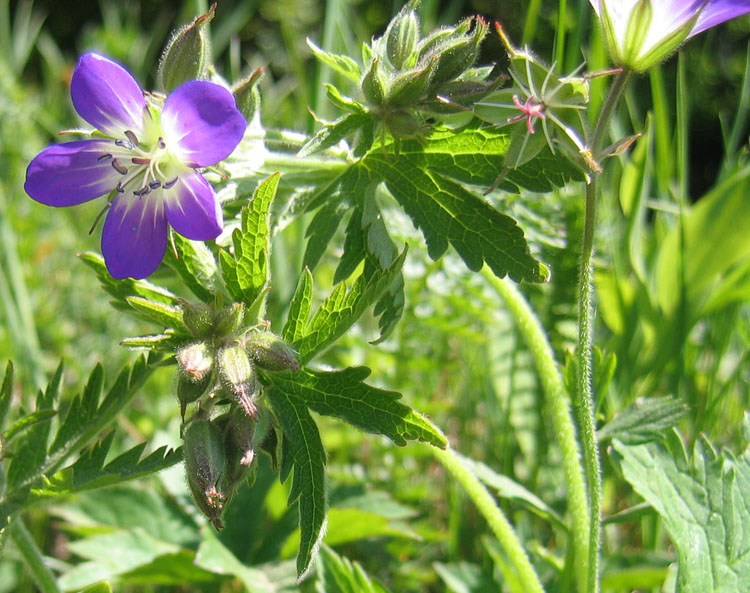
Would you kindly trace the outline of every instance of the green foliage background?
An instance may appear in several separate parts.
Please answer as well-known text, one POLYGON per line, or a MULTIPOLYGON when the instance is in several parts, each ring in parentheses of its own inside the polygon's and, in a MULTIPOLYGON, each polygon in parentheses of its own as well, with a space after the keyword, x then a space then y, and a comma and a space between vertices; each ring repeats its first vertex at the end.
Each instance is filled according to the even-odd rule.
MULTIPOLYGON (((748 123, 750 100, 750 22, 746 17, 692 40, 673 60, 636 80, 614 122, 615 130, 644 132, 630 152, 614 161, 605 177, 597 250, 597 355, 595 382, 601 426, 640 397, 675 395, 688 406, 678 425, 692 455, 710 448, 703 439, 736 452, 738 485, 748 482, 743 416, 750 407, 750 241, 748 123)), ((123 337, 153 332, 151 324, 114 312, 95 275, 72 254, 98 249, 98 232, 87 234, 100 204, 53 211, 28 199, 22 190, 26 163, 61 130, 76 125, 67 87, 77 55, 93 48, 127 65, 147 89, 169 30, 206 11, 205 1, 78 4, 61 18, 62 3, 0 1, 0 359, 16 362, 10 417, 33 409, 36 396, 65 361, 59 387, 68 408, 98 362, 108 387, 134 353, 117 345, 123 337)), ((566 545, 559 517, 566 509, 560 462, 532 360, 513 321, 486 280, 469 272, 453 248, 437 263, 428 258, 423 237, 396 207, 389 207, 387 225, 395 241, 409 246, 404 276, 406 303, 401 321, 383 344, 370 345, 381 333, 377 318, 367 316, 324 354, 323 363, 335 368, 364 365, 373 370, 368 380, 386 392, 393 389, 442 428, 455 449, 484 465, 478 470, 516 526, 542 576, 558 573, 566 545), (512 478, 524 491, 511 490, 498 476, 512 478)), ((179 466, 151 477, 45 504, 43 498, 27 517, 30 531, 69 591, 107 577, 125 591, 294 591, 294 558, 299 540, 295 507, 287 508, 292 481, 280 484, 265 460, 252 488, 243 489, 226 513, 227 528, 217 535, 201 521, 187 497, 179 466)), ((421 445, 398 446, 318 416, 330 487, 328 528, 319 576, 300 585, 303 591, 348 591, 422 592, 514 590, 508 564, 474 507, 421 445)), ((264 126, 314 133, 308 106, 323 119, 339 116, 325 97, 323 82, 347 83, 313 61, 305 36, 331 51, 357 57, 361 41, 381 32, 399 5, 370 2, 225 1, 220 3, 212 29, 215 62, 230 80, 261 66, 267 70, 261 86, 264 126)), ((664 443, 617 445, 605 458, 604 591, 659 590, 685 552, 679 545, 679 517, 663 519, 641 500, 655 504, 648 487, 630 487, 683 474, 666 462, 659 477, 647 473, 648 459, 679 459, 680 447, 671 432, 664 443)), ((535 255, 552 269, 549 284, 521 286, 546 326, 558 360, 564 361, 574 347, 577 246, 582 216, 581 185, 546 193, 494 193, 490 198, 523 227, 535 255)), ((503 21, 512 37, 571 70, 585 58, 591 71, 608 66, 588 0, 512 2, 426 2, 420 8, 426 30, 476 12, 503 21), (562 22, 565 38, 554 34, 562 22)), ((179 445, 179 407, 174 396, 174 368, 154 368, 138 395, 122 410, 106 462, 146 441, 150 451, 179 445)), ((307 215, 288 222, 272 249, 273 304, 289 303, 306 256, 307 215)), ((13 546, 6 544, 0 557, 0 593, 35 590, 13 546)), ((334 280, 345 235, 343 224, 315 270, 314 300, 321 302, 334 280)), ((486 42, 480 62, 504 64, 504 52, 494 36, 486 42)), ((303 168, 281 177, 281 192, 305 177, 303 168)), ((704 473, 721 477, 720 450, 704 473)), ((710 504, 698 510, 718 509, 717 495, 706 485, 710 504)), ((592 102, 601 101, 601 83, 593 81, 592 102)), ((267 141, 283 148, 287 140, 280 135, 267 141)))

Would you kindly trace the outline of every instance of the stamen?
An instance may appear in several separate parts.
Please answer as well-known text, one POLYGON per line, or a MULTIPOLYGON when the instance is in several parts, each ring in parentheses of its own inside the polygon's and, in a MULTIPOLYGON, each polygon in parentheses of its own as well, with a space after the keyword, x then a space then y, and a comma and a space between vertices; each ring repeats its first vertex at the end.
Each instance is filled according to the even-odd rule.
POLYGON ((113 159, 111 162, 112 167, 119 173, 123 175, 126 175, 128 171, 129 170, 116 159, 113 159))
POLYGON ((166 148, 166 144, 163 138, 161 137, 160 136, 157 142, 158 146, 160 149, 164 149, 166 148))
POLYGON ((118 182, 117 186, 116 187, 117 192, 121 194, 126 192, 122 186, 121 182, 118 182))
POLYGON ((133 150, 134 148, 133 144, 132 144, 126 140, 120 139, 116 139, 115 142, 116 145, 122 148, 125 148, 129 150, 133 150))
POLYGON ((156 189, 160 187, 161 187, 161 181, 157 180, 154 180, 148 184, 151 189, 156 189))
POLYGON ((136 135, 130 130, 126 130, 124 133, 125 135, 134 147, 139 145, 139 142, 136 135))
POLYGON ((105 154, 100 155, 97 159, 98 162, 102 162, 110 159, 113 158, 113 155, 109 153, 105 153, 105 154))
POLYGON ((135 164, 144 165, 151 163, 150 159, 141 157, 131 157, 131 162, 135 164))
POLYGON ((133 194, 139 197, 141 197, 149 193, 151 190, 149 186, 146 186, 134 191, 133 190, 133 194))
POLYGON ((170 189, 178 181, 178 177, 175 177, 163 183, 162 187, 164 188, 162 189, 170 189))

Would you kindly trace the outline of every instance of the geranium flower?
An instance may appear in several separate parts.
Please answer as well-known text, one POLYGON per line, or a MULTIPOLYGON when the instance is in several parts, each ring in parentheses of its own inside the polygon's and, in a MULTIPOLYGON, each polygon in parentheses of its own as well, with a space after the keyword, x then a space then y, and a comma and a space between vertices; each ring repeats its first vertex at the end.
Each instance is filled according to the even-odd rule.
POLYGON ((610 54, 615 63, 639 71, 644 71, 663 60, 688 38, 725 21, 750 13, 750 0, 589 0, 600 19, 610 54))
POLYGON ((72 206, 108 194, 111 202, 102 231, 101 249, 110 274, 116 278, 142 278, 151 274, 162 261, 166 249, 169 226, 189 240, 212 240, 223 230, 223 214, 213 188, 197 169, 215 164, 230 155, 243 137, 247 122, 236 107, 234 98, 226 88, 208 81, 188 81, 165 98, 144 94, 137 82, 122 66, 97 53, 87 53, 80 58, 71 80, 71 98, 78 114, 101 133, 92 133, 92 138, 48 146, 33 159, 27 169, 25 191, 36 201, 55 207, 72 206))

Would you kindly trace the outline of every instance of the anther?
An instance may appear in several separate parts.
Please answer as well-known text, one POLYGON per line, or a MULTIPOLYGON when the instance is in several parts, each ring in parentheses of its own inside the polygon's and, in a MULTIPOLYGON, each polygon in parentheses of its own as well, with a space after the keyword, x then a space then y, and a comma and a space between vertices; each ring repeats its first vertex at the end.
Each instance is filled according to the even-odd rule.
POLYGON ((117 192, 121 194, 126 192, 125 191, 121 184, 119 181, 116 187, 117 192))
POLYGON ((113 156, 114 155, 107 153, 100 155, 97 159, 98 162, 102 162, 111 159, 113 156))
POLYGON ((151 190, 149 186, 145 186, 141 188, 133 191, 133 194, 139 197, 143 196, 149 193, 151 190))
POLYGON ((166 148, 166 144, 163 138, 161 137, 160 136, 157 142, 159 148, 162 149, 166 148))
POLYGON ((136 135, 130 130, 126 130, 124 133, 125 135, 134 147, 139 145, 139 142, 136 135))
POLYGON ((161 182, 158 180, 154 180, 148 184, 151 189, 156 189, 160 187, 161 187, 161 182))
POLYGON ((116 159, 113 159, 111 162, 112 167, 119 173, 123 175, 126 175, 128 171, 129 170, 116 159))
POLYGON ((115 142, 116 145, 122 148, 125 148, 129 150, 133 150, 134 147, 129 141, 121 139, 116 139, 115 142))
POLYGON ((178 181, 178 177, 175 177, 165 182, 164 183, 162 187, 164 188, 162 189, 169 189, 178 181))
POLYGON ((142 165, 148 164, 150 163, 150 159, 141 157, 132 157, 131 160, 132 163, 142 165))

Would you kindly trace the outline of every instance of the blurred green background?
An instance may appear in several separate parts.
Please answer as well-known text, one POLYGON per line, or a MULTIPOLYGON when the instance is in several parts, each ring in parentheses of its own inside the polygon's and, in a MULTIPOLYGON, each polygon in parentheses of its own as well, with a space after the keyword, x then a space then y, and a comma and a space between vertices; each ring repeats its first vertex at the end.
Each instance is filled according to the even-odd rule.
MULTIPOLYGON (((597 266, 600 419, 606 421, 638 396, 676 394, 692 409, 682 428, 691 439, 703 430, 716 442, 738 450, 744 443, 740 427, 743 412, 750 407, 750 254, 740 238, 750 236, 747 202, 750 19, 742 18, 691 40, 675 59, 635 80, 613 125, 618 135, 645 132, 630 154, 614 160, 605 177, 597 266), (691 221, 712 233, 675 239, 691 221), (671 275, 689 257, 700 263, 685 276, 671 275), (733 208, 718 215, 723 201, 733 208), (611 377, 603 371, 616 360, 611 377)), ((76 260, 75 253, 98 248, 100 230, 88 231, 102 204, 56 210, 33 202, 22 191, 27 162, 62 130, 80 125, 69 99, 68 85, 78 54, 94 49, 126 65, 146 89, 153 86, 159 55, 172 30, 207 10, 206 1, 0 2, 0 362, 11 358, 17 366, 16 404, 25 408, 62 359, 68 397, 77 392, 95 363, 102 361, 109 377, 135 355, 117 344, 121 338, 151 331, 147 324, 112 311, 92 272, 76 260)), ((411 244, 407 269, 407 309, 396 334, 379 348, 368 345, 375 331, 366 321, 325 355, 325 365, 367 364, 377 385, 403 392, 406 401, 443 427, 456 449, 521 482, 561 513, 565 508, 558 454, 544 416, 537 376, 516 329, 481 276, 470 275, 454 255, 432 263, 420 246, 421 237, 401 219, 392 220, 394 236, 411 244)), ((451 573, 476 584, 465 591, 495 591, 502 559, 487 538, 483 519, 419 447, 399 449, 336 422, 320 423, 328 451, 333 508, 374 492, 379 513, 390 509, 389 527, 369 538, 346 537, 336 550, 357 560, 395 592, 461 590, 451 586, 451 573)), ((360 42, 381 33, 401 3, 298 0, 222 0, 211 27, 215 67, 231 82, 262 65, 262 122, 267 127, 312 132, 316 125, 307 108, 330 120, 338 115, 321 90, 323 81, 341 82, 313 61, 305 37, 328 49, 358 58, 360 42)), ((568 72, 586 59, 592 71, 608 65, 588 0, 438 2, 424 0, 421 10, 424 31, 475 13, 503 23, 516 43, 531 46, 542 58, 568 72)), ((538 255, 553 268, 553 281, 544 287, 523 287, 547 327, 560 362, 573 349, 577 244, 581 218, 580 186, 544 195, 492 196, 496 202, 519 220, 538 255)), ((108 526, 138 525, 136 510, 106 519, 103 499, 148 499, 148 521, 189 525, 180 545, 194 551, 199 534, 177 470, 114 494, 95 493, 50 510, 40 508, 31 519, 32 531, 63 571, 83 561, 68 545, 108 526)), ((253 565, 287 558, 295 510, 286 510, 286 492, 266 467, 254 488, 237 497, 220 540, 241 560, 253 565)), ((607 591, 652 590, 648 573, 663 581, 672 555, 654 513, 605 531, 607 591), (643 568, 642 581, 631 582, 617 576, 633 566, 643 568)), ((120 448, 139 442, 178 444, 179 408, 173 395, 173 370, 157 372, 119 423, 120 448)), ((506 500, 501 503, 535 553, 536 563, 553 573, 566 552, 557 531, 521 507, 506 500)), ((178 576, 148 585, 132 578, 125 591, 236 591, 238 586, 227 580, 180 585, 178 576)), ((34 591, 11 547, 0 560, 0 593, 34 591)), ((639 501, 605 460, 605 513, 615 512, 639 501)), ((294 224, 276 239, 278 248, 299 255, 301 234, 294 224)), ((482 62, 505 64, 502 46, 493 34, 483 47, 482 62)), ((275 264, 278 278, 297 274, 292 258, 275 264)), ((338 256, 329 252, 316 275, 330 277, 338 256)), ((601 104, 604 80, 592 83, 592 103, 601 104)))

